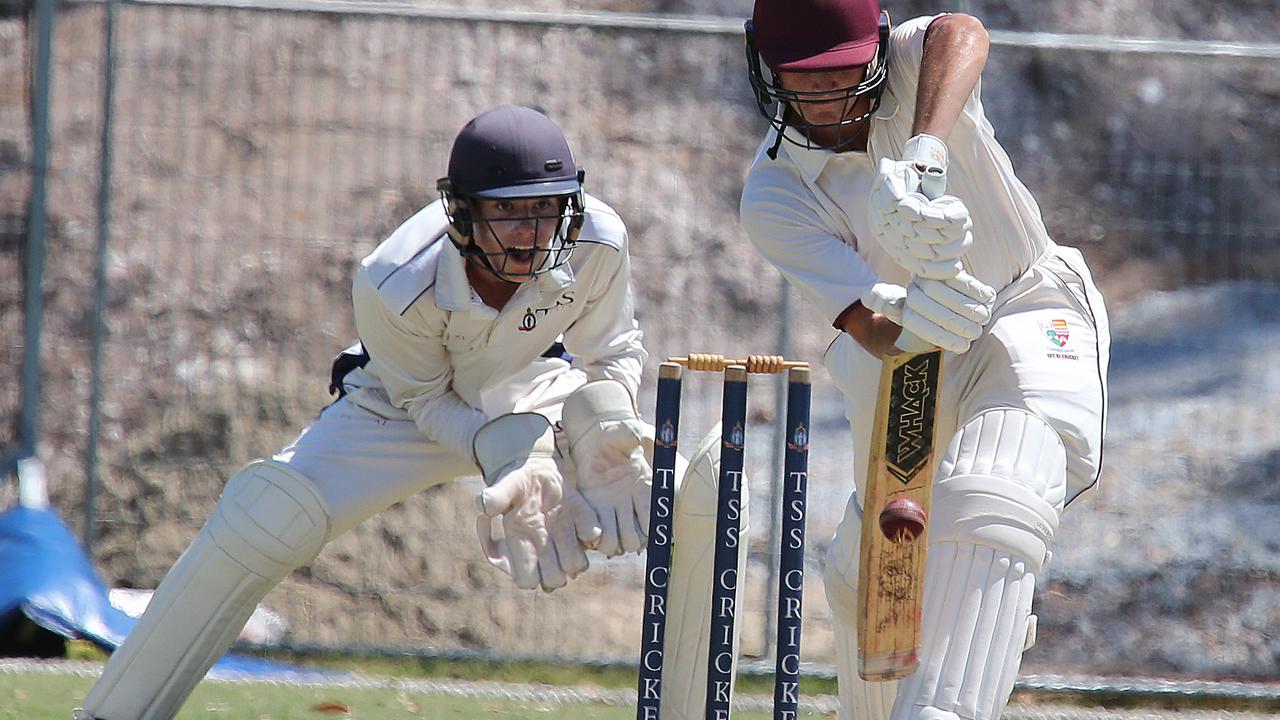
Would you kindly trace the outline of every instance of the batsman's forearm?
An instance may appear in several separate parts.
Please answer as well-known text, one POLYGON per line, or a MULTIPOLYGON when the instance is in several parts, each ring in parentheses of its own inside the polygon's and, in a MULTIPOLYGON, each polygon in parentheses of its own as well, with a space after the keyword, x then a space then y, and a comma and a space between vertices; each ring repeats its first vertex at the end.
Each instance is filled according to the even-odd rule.
POLYGON ((884 315, 875 313, 860 303, 856 303, 840 316, 840 329, 849 334, 868 352, 877 358, 884 359, 886 356, 900 352, 894 345, 903 329, 884 315))
POLYGON ((926 133, 946 140, 977 83, 985 66, 989 47, 989 37, 981 22, 972 16, 961 14, 951 14, 939 17, 930 24, 925 38, 912 134, 926 133))

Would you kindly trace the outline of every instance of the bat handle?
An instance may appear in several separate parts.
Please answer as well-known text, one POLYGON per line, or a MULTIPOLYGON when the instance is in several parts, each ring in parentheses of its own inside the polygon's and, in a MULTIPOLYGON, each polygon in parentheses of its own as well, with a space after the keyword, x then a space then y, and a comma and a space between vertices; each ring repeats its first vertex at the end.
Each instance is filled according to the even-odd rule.
POLYGON ((934 165, 923 168, 921 173, 920 192, 926 197, 931 200, 941 197, 945 192, 946 184, 946 177, 945 170, 941 167, 934 165))
MULTIPOLYGON (((931 201, 945 194, 946 182, 946 170, 939 165, 929 165, 919 168, 921 175, 919 192, 931 201)), ((931 346, 926 348, 908 349, 899 347, 908 357, 935 349, 931 346)), ((957 265, 957 272, 963 269, 957 265)))
MULTIPOLYGON (((921 171, 920 192, 931 201, 945 194, 946 184, 946 172, 944 168, 936 165, 925 166, 921 171)), ((963 267, 957 265, 957 270, 962 271, 963 267)))

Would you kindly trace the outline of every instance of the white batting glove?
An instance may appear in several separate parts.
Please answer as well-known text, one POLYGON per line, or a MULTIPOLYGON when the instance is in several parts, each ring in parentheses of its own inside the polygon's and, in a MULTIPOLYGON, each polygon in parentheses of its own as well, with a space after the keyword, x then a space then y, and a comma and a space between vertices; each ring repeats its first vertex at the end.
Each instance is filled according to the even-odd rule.
MULTIPOLYGON (((501 416, 483 426, 476 436, 473 446, 487 486, 475 499, 481 515, 477 520, 477 530, 484 553, 491 564, 509 574, 521 589, 542 588, 549 591, 566 583, 570 573, 581 572, 580 560, 571 553, 562 561, 558 549, 565 544, 566 527, 576 535, 581 528, 587 543, 599 538, 594 516, 589 507, 567 483, 556 460, 554 435, 549 421, 540 414, 518 413, 501 416)), ((579 539, 575 537, 568 544, 576 547, 579 539)))
POLYGON ((952 277, 961 270, 960 259, 973 243, 972 224, 966 205, 956 197, 942 194, 945 188, 946 147, 940 140, 928 135, 917 135, 907 142, 901 162, 885 158, 880 161, 878 178, 873 186, 868 204, 868 217, 871 230, 877 241, 896 262, 914 276, 942 280, 952 277))
POLYGON ((563 407, 562 420, 569 444, 569 452, 577 469, 578 487, 599 518, 602 535, 598 549, 608 557, 630 552, 639 552, 645 548, 649 529, 652 468, 644 453, 644 438, 652 436, 652 431, 637 415, 632 397, 627 387, 616 380, 597 380, 585 384, 568 397, 563 407))
POLYGON ((879 282, 862 295, 861 302, 870 310, 884 315, 904 329, 894 345, 906 352, 922 352, 936 347, 958 354, 966 352, 990 319, 995 297, 995 290, 965 272, 947 280, 915 278, 906 287, 879 282))

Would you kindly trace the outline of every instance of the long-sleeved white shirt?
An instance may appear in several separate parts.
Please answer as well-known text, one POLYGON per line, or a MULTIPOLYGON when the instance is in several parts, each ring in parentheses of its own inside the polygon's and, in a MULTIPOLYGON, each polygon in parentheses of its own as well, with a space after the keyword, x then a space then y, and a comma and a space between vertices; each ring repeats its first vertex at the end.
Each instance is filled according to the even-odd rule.
MULTIPOLYGON (((742 226, 755 246, 831 323, 878 280, 905 284, 909 276, 872 240, 867 215, 867 201, 882 158, 900 159, 903 146, 911 135, 925 33, 934 17, 920 17, 901 24, 892 30, 888 48, 888 78, 881 105, 871 120, 867 152, 806 149, 784 141, 775 160, 765 152, 776 142, 776 132, 771 130, 760 147, 746 179, 740 209, 742 226)), ((967 271, 999 291, 1021 275, 1052 245, 1034 198, 1016 176, 983 111, 978 83, 947 140, 950 153, 946 193, 959 197, 967 206, 973 221, 974 244, 962 259, 967 271)))
POLYGON ((446 235, 448 221, 441 201, 433 202, 411 217, 361 262, 352 286, 357 332, 370 358, 359 384, 369 387, 368 377, 382 386, 391 405, 406 410, 424 435, 470 458, 473 435, 487 420, 481 399, 485 389, 525 368, 561 337, 575 367, 591 378, 613 378, 625 383, 635 395, 647 355, 634 314, 625 223, 611 207, 587 194, 585 221, 569 263, 524 283, 500 311, 484 304, 466 278, 464 258, 446 235))

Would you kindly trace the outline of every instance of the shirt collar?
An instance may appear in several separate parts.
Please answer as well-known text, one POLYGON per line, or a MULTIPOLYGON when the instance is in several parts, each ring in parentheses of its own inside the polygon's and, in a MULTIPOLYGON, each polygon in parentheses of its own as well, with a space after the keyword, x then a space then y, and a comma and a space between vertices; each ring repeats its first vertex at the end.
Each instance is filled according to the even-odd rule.
MULTIPOLYGON (((838 153, 822 148, 804 148, 805 137, 791 126, 785 126, 786 139, 781 144, 787 156, 796 167, 805 181, 811 184, 821 175, 829 161, 839 155, 847 156, 868 155, 873 151, 871 147, 875 133, 869 131, 868 140, 868 148, 866 152, 853 151, 845 153, 838 153)), ((897 102, 887 102, 891 99, 886 96, 872 118, 873 130, 877 121, 890 119, 898 112, 897 102)), ((778 141, 775 129, 766 141, 770 143, 778 141)))
MULTIPOLYGON (((824 170, 827 163, 837 153, 823 148, 807 148, 803 146, 805 138, 792 127, 787 126, 784 131, 786 136, 782 144, 783 151, 799 171, 806 183, 814 183, 824 170)), ((770 142, 777 142, 776 131, 770 142)))
MULTIPOLYGON (((473 289, 466 275, 466 261, 456 246, 446 239, 441 239, 447 244, 442 249, 442 256, 437 269, 436 281, 437 289, 435 297, 437 307, 444 310, 473 312, 479 309, 492 312, 473 289)), ((524 285, 532 285, 538 295, 552 294, 569 286, 575 281, 575 275, 569 262, 538 276, 524 285)))
POLYGON ((572 284, 575 280, 575 275, 569 262, 566 262, 561 265, 537 277, 536 281, 541 289, 546 290, 558 291, 572 284))
POLYGON ((449 311, 470 311, 477 305, 484 305, 471 287, 466 275, 465 260, 458 249, 450 239, 446 238, 439 241, 445 243, 440 261, 437 267, 435 301, 438 308, 449 311))

